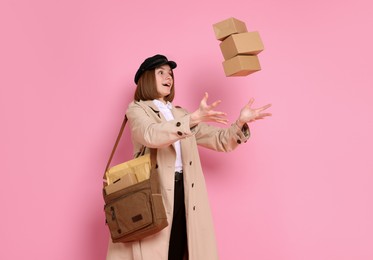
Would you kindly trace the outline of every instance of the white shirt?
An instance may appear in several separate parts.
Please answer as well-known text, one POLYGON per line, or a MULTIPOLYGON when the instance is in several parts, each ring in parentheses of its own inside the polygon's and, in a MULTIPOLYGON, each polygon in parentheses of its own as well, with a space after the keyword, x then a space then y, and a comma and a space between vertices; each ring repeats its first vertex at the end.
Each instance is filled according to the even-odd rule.
MULTIPOLYGON (((167 121, 174 120, 174 117, 171 111, 172 107, 172 104, 169 102, 166 104, 158 100, 154 99, 153 102, 157 107, 160 111, 167 121)), ((176 171, 182 171, 181 149, 180 145, 180 141, 178 139, 173 145, 175 149, 176 153, 175 170, 176 171)))

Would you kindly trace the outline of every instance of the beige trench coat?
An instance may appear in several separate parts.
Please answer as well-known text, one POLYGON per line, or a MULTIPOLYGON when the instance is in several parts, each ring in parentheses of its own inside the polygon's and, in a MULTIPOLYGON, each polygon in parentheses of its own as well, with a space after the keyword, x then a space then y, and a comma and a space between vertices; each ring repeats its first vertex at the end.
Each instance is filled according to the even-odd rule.
POLYGON ((166 120, 152 101, 140 101, 130 103, 126 114, 130 124, 132 141, 135 155, 143 145, 152 148, 158 148, 157 159, 162 193, 169 225, 159 233, 133 243, 113 243, 109 241, 107 260, 167 260, 170 234, 172 224, 175 162, 176 154, 173 143, 180 139, 184 177, 185 201, 187 225, 189 260, 216 260, 218 256, 213 225, 205 182, 201 166, 197 145, 218 151, 227 152, 233 150, 241 143, 246 142, 250 134, 246 124, 242 131, 235 123, 228 128, 220 128, 201 123, 190 130, 189 123, 190 117, 188 112, 181 108, 175 106, 172 110, 175 119, 171 121, 166 120))

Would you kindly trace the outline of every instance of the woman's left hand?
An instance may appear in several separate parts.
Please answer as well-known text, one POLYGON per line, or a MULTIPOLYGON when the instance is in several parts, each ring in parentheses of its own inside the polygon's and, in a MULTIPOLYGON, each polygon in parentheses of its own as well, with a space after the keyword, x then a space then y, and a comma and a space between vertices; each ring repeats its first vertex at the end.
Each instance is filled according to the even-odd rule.
POLYGON ((237 121, 238 126, 241 128, 246 123, 252 122, 256 120, 262 119, 264 118, 273 115, 270 113, 263 113, 263 111, 272 106, 270 105, 272 104, 268 104, 262 107, 258 108, 252 108, 252 104, 254 103, 254 99, 252 97, 247 104, 241 109, 239 117, 237 121))

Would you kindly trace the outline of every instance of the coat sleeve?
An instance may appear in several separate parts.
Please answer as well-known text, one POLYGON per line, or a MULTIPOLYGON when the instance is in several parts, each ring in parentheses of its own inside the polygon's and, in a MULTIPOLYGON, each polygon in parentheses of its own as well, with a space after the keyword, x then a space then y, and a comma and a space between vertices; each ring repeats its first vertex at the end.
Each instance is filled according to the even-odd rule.
POLYGON ((132 102, 129 106, 126 113, 130 126, 132 139, 145 146, 151 148, 160 148, 168 146, 179 140, 193 135, 194 134, 189 127, 190 116, 188 115, 169 121, 162 121, 155 112, 154 112, 149 108, 147 109, 135 102, 132 102))
POLYGON ((222 152, 229 152, 235 149, 238 145, 247 141, 250 136, 250 132, 249 128, 247 124, 241 129, 234 123, 228 128, 221 128, 206 124, 207 123, 201 123, 193 129, 195 133, 197 144, 210 149, 222 152))

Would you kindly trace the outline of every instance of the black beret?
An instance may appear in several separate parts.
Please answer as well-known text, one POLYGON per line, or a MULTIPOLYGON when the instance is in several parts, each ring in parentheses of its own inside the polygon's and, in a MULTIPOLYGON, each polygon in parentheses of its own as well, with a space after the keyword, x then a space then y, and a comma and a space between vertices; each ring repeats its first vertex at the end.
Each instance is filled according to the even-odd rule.
POLYGON ((173 69, 177 67, 177 64, 173 61, 169 61, 165 56, 158 54, 157 55, 147 58, 140 66, 135 75, 134 81, 137 85, 139 79, 144 72, 144 71, 153 69, 160 66, 167 64, 173 69))

